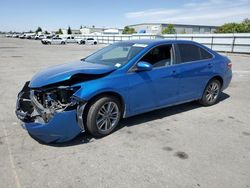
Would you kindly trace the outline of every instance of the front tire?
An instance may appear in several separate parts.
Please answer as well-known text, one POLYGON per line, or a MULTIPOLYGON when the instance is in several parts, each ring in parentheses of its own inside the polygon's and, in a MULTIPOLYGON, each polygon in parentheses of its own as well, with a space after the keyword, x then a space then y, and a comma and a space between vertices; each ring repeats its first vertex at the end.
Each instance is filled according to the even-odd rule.
POLYGON ((98 137, 103 137, 108 135, 113 132, 113 131, 117 125, 121 117, 121 105, 118 99, 114 97, 110 96, 104 96, 106 97, 99 98, 93 102, 88 111, 86 121, 86 126, 88 130, 93 136, 98 137))
POLYGON ((203 93, 203 95, 200 101, 199 100, 200 104, 201 104, 205 106, 209 106, 213 105, 218 102, 220 94, 221 94, 221 83, 220 81, 216 79, 213 79, 209 81, 203 93))

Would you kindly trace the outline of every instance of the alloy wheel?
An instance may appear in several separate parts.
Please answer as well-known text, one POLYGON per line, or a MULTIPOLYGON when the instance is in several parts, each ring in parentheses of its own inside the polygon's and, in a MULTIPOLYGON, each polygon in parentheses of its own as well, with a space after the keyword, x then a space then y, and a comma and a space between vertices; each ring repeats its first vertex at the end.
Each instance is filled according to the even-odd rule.
POLYGON ((211 82, 208 87, 207 86, 205 97, 206 95, 206 99, 209 103, 213 103, 215 100, 216 102, 216 100, 218 96, 220 91, 220 87, 218 83, 216 82, 211 82))
POLYGON ((116 103, 114 102, 107 102, 101 107, 97 114, 96 121, 97 129, 98 127, 99 131, 103 131, 105 132, 111 129, 118 123, 119 117, 119 109, 116 103))

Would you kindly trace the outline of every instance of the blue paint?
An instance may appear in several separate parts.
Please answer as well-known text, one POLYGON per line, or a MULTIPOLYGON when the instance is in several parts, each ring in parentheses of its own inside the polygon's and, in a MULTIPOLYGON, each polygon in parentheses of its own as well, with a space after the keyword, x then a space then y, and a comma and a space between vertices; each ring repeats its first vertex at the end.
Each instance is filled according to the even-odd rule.
POLYGON ((30 134, 37 139, 45 143, 58 142, 65 142, 70 140, 76 136, 81 132, 81 130, 77 123, 76 113, 76 109, 71 111, 67 111, 55 114, 55 115, 52 120, 47 123, 26 123, 24 124, 25 128, 29 133, 30 134))
MULTIPOLYGON (((125 105, 125 117, 131 116, 149 111, 163 107, 194 100, 200 99, 209 80, 218 75, 223 81, 222 90, 226 89, 231 81, 232 77, 232 71, 226 66, 230 61, 229 59, 200 44, 190 41, 160 40, 138 40, 136 41, 127 41, 134 43, 145 44, 145 48, 139 52, 128 62, 119 68, 112 66, 90 63, 81 61, 52 67, 44 70, 35 75, 31 81, 29 87, 34 88, 39 88, 51 84, 67 80, 75 74, 96 74, 111 73, 103 77, 93 80, 78 83, 72 86, 80 86, 80 89, 73 94, 84 101, 87 101, 99 94, 106 92, 111 92, 115 93, 121 97, 125 105), (202 60, 198 61, 172 65, 158 68, 152 68, 152 66, 142 61, 137 67, 142 71, 131 71, 137 61, 153 47, 164 44, 178 44, 180 43, 194 44, 206 50, 213 55, 213 59, 202 60)), ((71 111, 67 111, 56 114, 50 122, 45 124, 33 123, 26 123, 25 127, 30 134, 47 143, 54 141, 59 142, 70 140, 82 131, 77 125, 76 114, 76 110, 71 111)))

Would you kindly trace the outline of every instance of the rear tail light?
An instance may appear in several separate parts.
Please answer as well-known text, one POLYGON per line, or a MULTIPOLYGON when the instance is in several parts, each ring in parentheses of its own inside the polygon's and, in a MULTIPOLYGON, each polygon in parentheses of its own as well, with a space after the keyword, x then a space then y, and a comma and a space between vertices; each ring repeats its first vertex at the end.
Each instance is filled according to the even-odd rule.
POLYGON ((229 62, 227 66, 228 66, 229 69, 232 69, 232 62, 229 62))

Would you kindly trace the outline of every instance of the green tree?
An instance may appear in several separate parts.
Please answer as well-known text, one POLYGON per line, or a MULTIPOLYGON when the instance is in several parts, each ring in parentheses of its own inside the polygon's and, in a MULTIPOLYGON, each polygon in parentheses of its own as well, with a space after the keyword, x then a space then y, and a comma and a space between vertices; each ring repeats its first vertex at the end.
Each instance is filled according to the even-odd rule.
POLYGON ((72 34, 72 31, 69 25, 67 32, 67 34, 72 34))
POLYGON ((250 33, 250 19, 246 18, 248 19, 246 19, 242 22, 243 26, 243 30, 247 33, 250 33))
POLYGON ((123 30, 122 34, 131 34, 136 33, 134 28, 130 28, 127 26, 125 26, 123 30))
POLYGON ((59 28, 59 30, 55 33, 58 35, 62 35, 63 33, 61 28, 59 28))
POLYGON ((49 33, 46 29, 44 32, 47 36, 49 33))
POLYGON ((164 30, 163 28, 162 34, 175 34, 176 32, 176 31, 173 24, 168 24, 166 28, 164 30))
POLYGON ((38 27, 36 31, 36 33, 41 32, 42 32, 42 28, 40 27, 38 27))
POLYGON ((226 23, 216 29, 216 33, 249 33, 250 31, 250 20, 248 19, 246 19, 240 23, 226 23))

